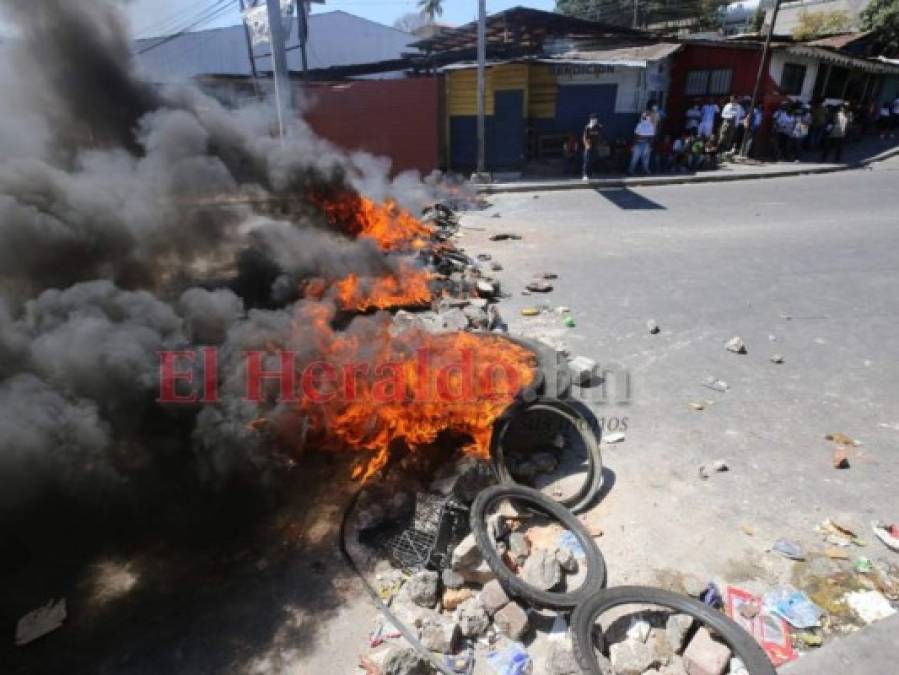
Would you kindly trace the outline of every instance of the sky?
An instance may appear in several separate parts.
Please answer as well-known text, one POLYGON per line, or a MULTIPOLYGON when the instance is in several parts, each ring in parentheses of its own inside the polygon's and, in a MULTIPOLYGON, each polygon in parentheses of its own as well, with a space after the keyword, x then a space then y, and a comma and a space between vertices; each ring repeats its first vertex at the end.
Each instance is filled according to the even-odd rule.
MULTIPOLYGON (((149 37, 179 30, 203 13, 207 7, 221 7, 224 11, 212 20, 202 24, 198 29, 239 24, 238 0, 132 0, 128 5, 127 11, 135 37, 149 37)), ((416 0, 327 0, 325 5, 313 4, 313 13, 341 10, 390 26, 402 14, 416 11, 416 0)), ((477 0, 444 0, 444 14, 437 20, 452 25, 459 25, 474 20, 477 15, 477 0)), ((487 12, 492 13, 520 5, 550 11, 554 8, 555 0, 487 0, 487 12)))

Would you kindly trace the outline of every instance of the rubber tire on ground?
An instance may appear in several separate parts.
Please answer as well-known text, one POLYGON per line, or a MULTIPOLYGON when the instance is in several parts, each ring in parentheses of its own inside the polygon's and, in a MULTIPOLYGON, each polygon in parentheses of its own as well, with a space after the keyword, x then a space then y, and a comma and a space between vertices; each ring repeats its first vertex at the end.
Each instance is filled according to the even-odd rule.
POLYGON ((743 662, 751 675, 776 675, 776 671, 768 657, 753 637, 727 616, 693 598, 661 589, 635 586, 622 586, 599 592, 576 608, 571 619, 571 631, 573 638, 575 656, 583 671, 592 675, 603 675, 594 654, 593 625, 598 617, 613 608, 629 604, 650 604, 672 609, 692 616, 713 629, 743 662))
POLYGON ((494 486, 483 490, 475 499, 471 508, 471 528, 482 556, 510 597, 514 597, 534 606, 559 610, 572 609, 604 588, 606 580, 606 566, 602 555, 588 531, 568 509, 533 488, 513 484, 494 486), (586 555, 586 575, 580 586, 569 592, 544 591, 531 587, 509 569, 498 554, 487 527, 487 518, 493 506, 506 499, 537 506, 538 510, 557 520, 574 535, 586 555))
POLYGON ((577 430, 586 447, 588 463, 588 475, 582 486, 573 496, 556 501, 576 513, 580 513, 591 505, 602 486, 603 479, 600 440, 585 417, 572 406, 560 400, 548 398, 541 398, 531 402, 517 401, 510 405, 494 423, 492 430, 489 450, 493 472, 501 484, 516 484, 507 464, 503 442, 503 438, 510 425, 518 416, 538 411, 552 412, 564 419, 577 430))

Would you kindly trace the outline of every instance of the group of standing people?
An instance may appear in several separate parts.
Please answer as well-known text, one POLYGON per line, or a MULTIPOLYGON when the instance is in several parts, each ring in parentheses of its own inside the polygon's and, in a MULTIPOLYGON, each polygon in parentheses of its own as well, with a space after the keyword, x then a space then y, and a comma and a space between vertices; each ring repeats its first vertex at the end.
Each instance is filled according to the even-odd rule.
POLYGON ((829 106, 821 99, 816 99, 810 105, 799 102, 786 101, 775 112, 772 119, 772 147, 776 161, 800 161, 803 151, 820 152, 820 160, 825 163, 832 154, 835 162, 841 162, 843 147, 853 122, 853 114, 848 103, 829 106))

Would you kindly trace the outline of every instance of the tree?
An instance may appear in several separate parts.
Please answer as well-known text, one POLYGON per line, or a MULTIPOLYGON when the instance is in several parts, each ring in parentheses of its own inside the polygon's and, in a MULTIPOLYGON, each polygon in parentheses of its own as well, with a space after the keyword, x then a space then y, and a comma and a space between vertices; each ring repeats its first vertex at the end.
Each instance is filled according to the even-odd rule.
POLYGON ((823 11, 811 12, 802 9, 799 13, 798 22, 791 33, 795 40, 809 40, 820 36, 846 32, 851 29, 852 21, 847 11, 823 11))
POLYGON ((868 6, 861 12, 861 27, 866 30, 873 30, 878 32, 880 45, 884 55, 896 54, 899 50, 899 0, 872 0, 868 6))
POLYGON ((406 33, 414 34, 426 27, 431 25, 432 21, 426 14, 419 12, 410 12, 402 15, 393 22, 393 27, 406 33))
POLYGON ((639 25, 643 27, 662 24, 668 21, 695 19, 698 24, 704 28, 717 28, 720 24, 719 8, 725 4, 727 0, 556 0, 556 11, 566 15, 589 20, 594 20, 621 26, 633 26, 635 10, 639 25))
POLYGON ((759 33, 761 32, 764 25, 765 17, 766 13, 760 4, 756 9, 750 24, 750 28, 752 32, 759 33))
POLYGON ((426 15, 432 23, 438 16, 441 16, 443 11, 442 6, 442 0, 418 0, 417 6, 420 8, 422 14, 426 15))

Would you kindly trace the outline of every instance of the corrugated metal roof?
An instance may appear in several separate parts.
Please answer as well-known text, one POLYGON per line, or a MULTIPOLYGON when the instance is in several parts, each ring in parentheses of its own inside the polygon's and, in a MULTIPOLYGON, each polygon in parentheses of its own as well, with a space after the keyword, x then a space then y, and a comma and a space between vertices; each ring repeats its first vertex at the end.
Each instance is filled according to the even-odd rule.
POLYGON ((877 60, 860 58, 818 47, 806 45, 792 45, 785 48, 786 53, 820 59, 820 61, 850 68, 854 68, 873 73, 882 73, 899 74, 899 67, 894 66, 877 60))
POLYGON ((644 67, 649 62, 666 58, 681 49, 682 45, 678 43, 656 43, 658 44, 623 47, 601 50, 574 50, 538 60, 550 63, 571 62, 580 63, 584 62, 613 65, 617 64, 644 67))
POLYGON ((862 39, 872 34, 872 31, 857 32, 831 36, 817 39, 806 42, 805 44, 811 46, 823 47, 837 49, 842 49, 850 45, 858 40, 862 39))
MULTIPOLYGON (((243 25, 186 33, 168 41, 166 37, 137 40, 134 47, 137 62, 148 78, 158 82, 176 81, 204 75, 250 75, 251 71, 243 25)), ((417 39, 413 35, 340 11, 334 11, 310 15, 307 49, 308 68, 314 69, 379 62, 400 58, 403 52, 409 52, 408 45, 417 39)), ((291 70, 301 71, 301 56, 298 48, 297 23, 294 19, 287 42, 288 65, 291 70)), ((266 72, 272 69, 268 44, 262 44, 255 49, 257 70, 266 72)))

